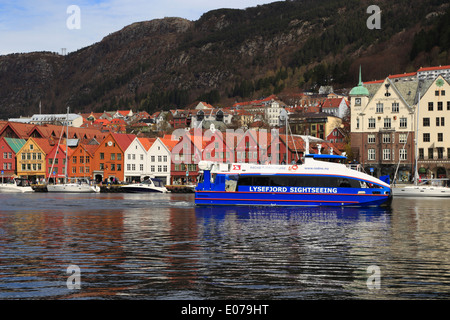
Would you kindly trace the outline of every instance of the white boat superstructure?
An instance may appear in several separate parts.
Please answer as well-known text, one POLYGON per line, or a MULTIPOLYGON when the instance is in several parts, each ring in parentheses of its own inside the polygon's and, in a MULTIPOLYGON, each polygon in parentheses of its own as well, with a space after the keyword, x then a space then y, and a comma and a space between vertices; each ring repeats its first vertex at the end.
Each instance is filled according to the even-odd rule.
POLYGON ((34 191, 30 185, 29 185, 25 179, 16 179, 18 178, 14 179, 8 183, 1 182, 0 187, 0 193, 23 193, 34 192, 34 191))
POLYGON ((100 187, 96 185, 92 185, 87 182, 83 181, 78 181, 80 182, 75 182, 51 185, 51 184, 47 185, 47 191, 50 192, 71 193, 99 193, 100 191, 100 187))
POLYGON ((155 192, 163 193, 167 193, 168 191, 167 189, 161 181, 157 179, 153 179, 149 178, 140 183, 126 185, 121 187, 124 192, 136 193, 155 192))

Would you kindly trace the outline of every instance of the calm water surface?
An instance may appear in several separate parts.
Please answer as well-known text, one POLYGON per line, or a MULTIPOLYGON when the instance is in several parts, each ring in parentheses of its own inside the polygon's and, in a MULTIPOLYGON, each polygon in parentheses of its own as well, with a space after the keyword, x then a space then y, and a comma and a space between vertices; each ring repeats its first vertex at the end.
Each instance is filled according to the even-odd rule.
POLYGON ((98 194, 88 195, 36 193, 23 195, 0 194, 0 299, 212 299, 446 299, 450 298, 450 199, 426 199, 396 198, 391 209, 320 208, 287 208, 237 207, 201 208, 193 206, 193 194, 98 194), (80 289, 69 289, 67 268, 73 264, 79 267, 80 289), (379 288, 368 288, 367 281, 372 274, 367 269, 371 266, 379 266, 379 288))

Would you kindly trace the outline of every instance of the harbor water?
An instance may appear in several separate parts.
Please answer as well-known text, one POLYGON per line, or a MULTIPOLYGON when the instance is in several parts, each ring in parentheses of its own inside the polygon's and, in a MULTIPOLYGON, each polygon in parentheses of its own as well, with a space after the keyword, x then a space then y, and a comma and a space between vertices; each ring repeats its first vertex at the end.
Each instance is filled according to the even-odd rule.
POLYGON ((76 194, 32 193, 28 194, 0 194, 0 299, 96 299, 201 300, 232 299, 292 300, 407 299, 450 299, 450 199, 416 198, 394 198, 391 208, 231 207, 195 207, 192 194, 128 194, 122 193, 76 194))

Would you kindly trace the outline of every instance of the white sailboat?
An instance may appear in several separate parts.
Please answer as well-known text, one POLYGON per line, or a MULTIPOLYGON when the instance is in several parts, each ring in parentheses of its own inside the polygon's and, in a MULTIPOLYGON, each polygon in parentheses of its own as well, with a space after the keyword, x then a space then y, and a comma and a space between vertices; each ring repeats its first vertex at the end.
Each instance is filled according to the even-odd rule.
MULTIPOLYGON (((68 146, 66 142, 65 167, 65 180, 63 184, 47 184, 47 192, 72 193, 100 193, 100 187, 96 185, 92 185, 85 179, 75 178, 73 182, 69 182, 67 177, 68 171, 68 158, 67 160, 68 152, 68 146)), ((66 135, 66 139, 68 139, 68 128, 69 118, 68 116, 69 112, 69 108, 67 108, 66 128, 67 132, 66 135)))
POLYGON ((448 179, 421 179, 418 173, 418 142, 419 111, 420 99, 420 92, 419 94, 415 134, 415 163, 414 184, 404 185, 395 185, 395 176, 394 179, 394 184, 392 187, 392 193, 394 197, 398 196, 415 197, 450 197, 450 188, 446 186, 448 179))

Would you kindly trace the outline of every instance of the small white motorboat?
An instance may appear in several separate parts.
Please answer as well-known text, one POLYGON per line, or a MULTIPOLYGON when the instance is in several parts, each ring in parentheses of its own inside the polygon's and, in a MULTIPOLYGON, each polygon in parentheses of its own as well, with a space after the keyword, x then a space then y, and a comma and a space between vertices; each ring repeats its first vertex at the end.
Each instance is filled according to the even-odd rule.
POLYGON ((122 186, 122 191, 132 193, 139 193, 152 192, 167 193, 168 191, 164 185, 161 180, 148 178, 149 179, 147 179, 140 183, 131 184, 122 186))
POLYGON ((33 188, 30 186, 26 179, 14 178, 10 182, 4 183, 3 181, 0 185, 0 193, 21 193, 34 192, 33 188))

